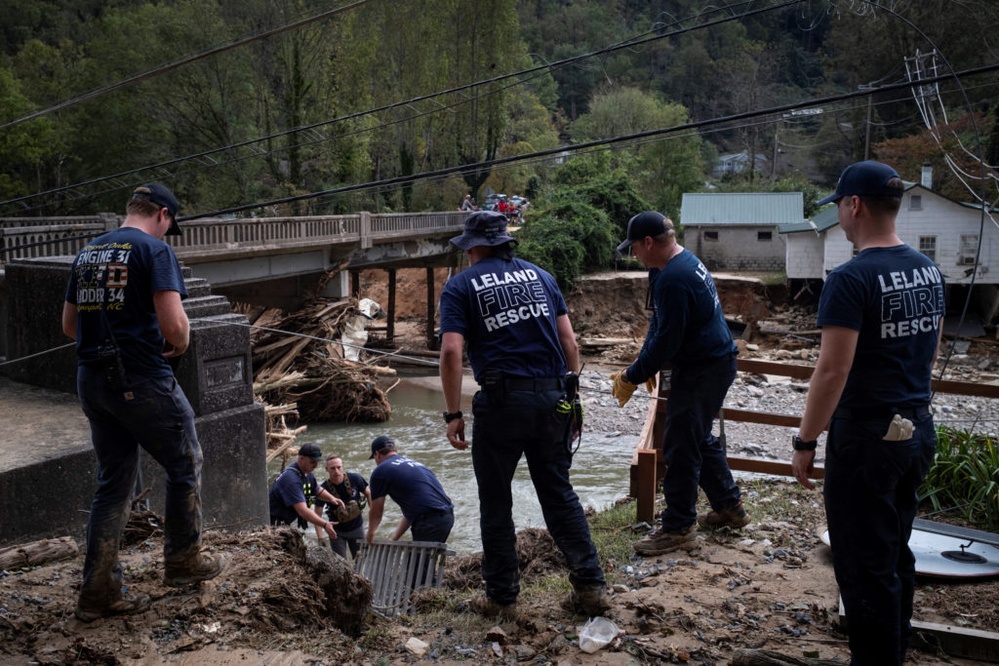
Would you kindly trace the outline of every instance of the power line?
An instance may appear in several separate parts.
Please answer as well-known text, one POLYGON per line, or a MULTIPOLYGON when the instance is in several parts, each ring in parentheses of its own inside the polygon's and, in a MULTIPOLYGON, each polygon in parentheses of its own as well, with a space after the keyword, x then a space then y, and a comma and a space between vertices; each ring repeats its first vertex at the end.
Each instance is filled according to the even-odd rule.
MULTIPOLYGON (((508 164, 597 147, 624 144, 632 141, 722 125, 803 108, 853 99, 872 94, 872 91, 853 91, 846 93, 781 105, 757 111, 742 112, 712 119, 691 122, 667 128, 648 130, 627 135, 538 151, 532 153, 443 168, 423 173, 401 176, 360 184, 355 184, 263 202, 232 207, 180 218, 184 220, 198 219, 239 212, 322 197, 416 182, 421 180, 438 178, 457 173, 508 164)), ((999 70, 999 63, 925 79, 923 84, 964 76, 970 76, 999 70)), ((910 87, 908 81, 878 88, 879 93, 910 87)))
POLYGON ((187 65, 281 33, 296 29, 368 3, 371 0, 357 0, 351 4, 331 10, 288 24, 241 39, 234 42, 183 58, 95 89, 7 123, 0 125, 0 130, 2 130, 97 97, 117 89, 152 78, 187 65))

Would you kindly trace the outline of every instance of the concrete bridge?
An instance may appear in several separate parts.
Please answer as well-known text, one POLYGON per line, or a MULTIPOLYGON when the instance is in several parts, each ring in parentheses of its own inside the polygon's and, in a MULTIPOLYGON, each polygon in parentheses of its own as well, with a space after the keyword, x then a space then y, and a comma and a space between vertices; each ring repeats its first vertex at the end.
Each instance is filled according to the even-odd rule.
MULTIPOLYGON (((366 267, 399 268, 445 266, 454 258, 448 240, 462 231, 466 212, 440 212, 375 214, 366 212, 347 215, 255 218, 208 218, 181 222, 183 236, 167 237, 182 262, 192 270, 192 274, 209 282, 215 292, 243 302, 295 310, 301 293, 314 285, 318 277, 337 270, 337 275, 328 283, 326 294, 333 297, 350 295, 349 274, 366 267)), ((75 255, 92 237, 119 226, 123 218, 110 212, 91 216, 40 218, 0 218, 0 265, 10 260, 75 255)))

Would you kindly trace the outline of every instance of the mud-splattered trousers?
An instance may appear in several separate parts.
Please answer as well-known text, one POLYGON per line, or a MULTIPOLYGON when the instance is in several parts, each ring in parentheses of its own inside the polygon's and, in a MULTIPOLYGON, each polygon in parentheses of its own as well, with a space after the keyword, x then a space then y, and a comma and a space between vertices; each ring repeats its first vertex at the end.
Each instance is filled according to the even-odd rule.
POLYGON ((107 370, 80 365, 77 382, 82 408, 90 423, 93 443, 98 465, 98 487, 93 500, 87 530, 87 543, 80 599, 95 607, 104 607, 121 597, 122 573, 118 559, 120 537, 126 521, 138 470, 140 445, 166 471, 164 563, 183 564, 200 552, 202 525, 202 510, 200 492, 203 456, 194 426, 194 412, 174 377, 144 377, 128 374, 126 384, 132 399, 127 399, 122 387, 110 380, 107 370))

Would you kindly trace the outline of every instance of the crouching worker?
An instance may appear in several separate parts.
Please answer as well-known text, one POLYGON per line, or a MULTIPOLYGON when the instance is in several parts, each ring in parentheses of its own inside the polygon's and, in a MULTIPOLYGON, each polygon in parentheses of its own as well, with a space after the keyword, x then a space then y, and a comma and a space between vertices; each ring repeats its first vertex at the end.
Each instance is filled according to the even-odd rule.
POLYGON ((317 497, 332 504, 342 506, 343 502, 320 487, 312 473, 322 458, 322 452, 316 444, 306 443, 299 448, 297 460, 282 471, 271 487, 269 493, 270 521, 272 525, 288 525, 297 519, 317 526, 332 539, 338 538, 332 522, 324 519, 311 508, 317 497))

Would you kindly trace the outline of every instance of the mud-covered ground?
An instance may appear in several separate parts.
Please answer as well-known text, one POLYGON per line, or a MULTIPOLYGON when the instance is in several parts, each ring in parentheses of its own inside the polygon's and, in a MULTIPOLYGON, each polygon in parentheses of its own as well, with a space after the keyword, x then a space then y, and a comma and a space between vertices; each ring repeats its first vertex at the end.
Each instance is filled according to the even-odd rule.
MULTIPOLYGON (((368 614, 358 631, 343 631, 325 609, 337 603, 339 592, 294 530, 265 528, 243 533, 208 532, 205 547, 228 558, 229 566, 218 578, 191 590, 177 590, 162 586, 161 533, 153 527, 133 534, 123 551, 126 585, 153 598, 146 613, 83 624, 74 618, 73 609, 81 577, 82 554, 56 563, 0 571, 0 663, 9 664, 442 664, 731 664, 741 649, 771 650, 799 658, 849 659, 845 637, 837 628, 838 595, 826 547, 818 538, 824 523, 821 492, 805 490, 785 479, 740 480, 752 522, 740 532, 701 532, 693 548, 654 558, 605 558, 605 568, 613 589, 608 617, 621 632, 611 644, 592 655, 580 651, 578 637, 584 621, 560 607, 568 589, 560 556, 544 530, 524 530, 519 537, 524 586, 517 621, 491 622, 467 610, 467 601, 480 587, 477 555, 449 559, 443 588, 422 593, 418 613, 389 620, 368 614), (556 583, 537 582, 555 571, 556 583)), ((633 438, 641 429, 647 406, 641 388, 623 410, 610 395, 609 372, 634 358, 638 341, 603 347, 588 356, 581 383, 589 428, 633 438)), ((999 633, 999 580, 957 583, 922 580, 916 594, 916 620, 999 633)), ((758 333, 744 355, 813 363, 818 344, 806 312, 773 312, 751 287, 736 310, 751 309, 775 334, 758 333)), ((800 415, 807 385, 779 378, 740 374, 725 404, 746 409, 800 415)), ((601 294, 570 297, 582 338, 633 335, 630 326, 644 327, 643 315, 621 308, 620 296, 601 294)), ((731 453, 787 460, 787 432, 768 426, 726 423, 726 435, 731 453)), ((955 380, 994 381, 993 342, 983 339, 951 361, 955 380)), ((996 406, 980 399, 937 396, 938 417, 989 424, 996 406)), ((926 666, 979 663, 951 658, 929 651, 913 652, 910 663, 926 666)), ((642 528, 621 527, 623 538, 642 537, 642 528)))

